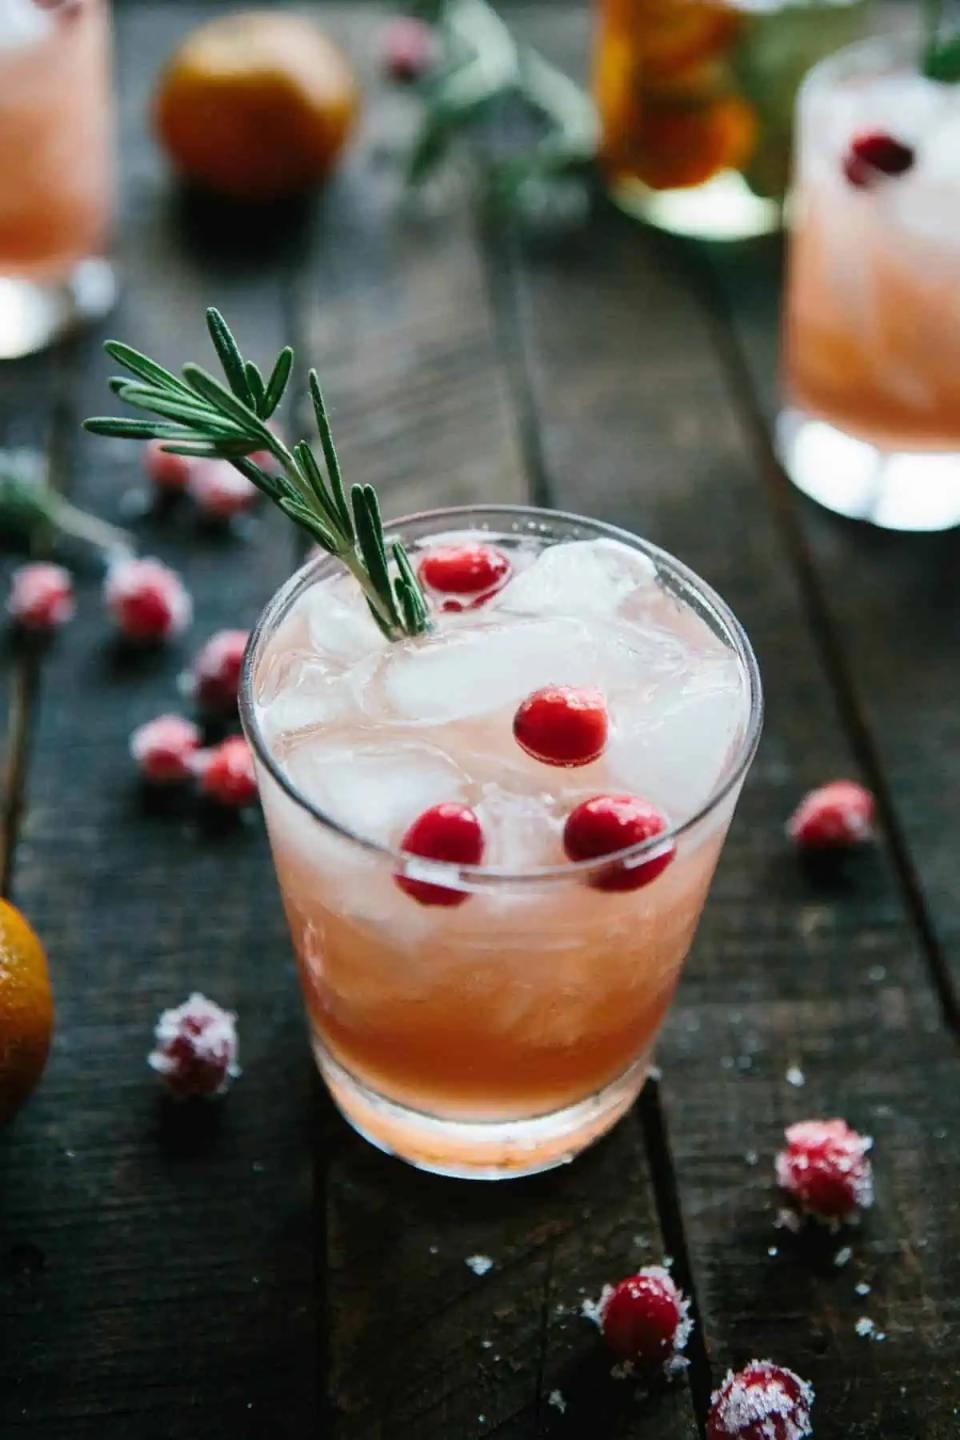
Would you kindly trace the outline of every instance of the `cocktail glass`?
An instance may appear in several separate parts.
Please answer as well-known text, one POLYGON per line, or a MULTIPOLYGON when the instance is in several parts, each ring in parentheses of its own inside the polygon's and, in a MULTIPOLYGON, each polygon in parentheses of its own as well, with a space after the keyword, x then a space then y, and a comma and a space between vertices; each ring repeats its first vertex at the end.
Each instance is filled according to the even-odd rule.
POLYGON ((478 538, 511 558, 517 578, 479 608, 437 608, 433 634, 391 645, 379 636, 340 562, 326 556, 309 562, 271 600, 249 643, 241 692, 242 723, 256 756, 263 807, 304 991, 313 1049, 331 1095, 351 1125, 375 1144, 422 1168, 450 1175, 495 1179, 540 1171, 569 1160, 624 1115, 644 1083, 655 1038, 672 998, 761 726, 761 683, 748 641, 730 610, 700 579, 669 555, 617 529, 574 516, 517 506, 436 510, 395 524, 415 563, 436 543, 478 538), (556 768, 531 759, 514 740, 511 724, 519 699, 547 683, 603 685, 612 727, 604 755, 581 768, 556 768), (669 830, 611 860, 572 863, 560 847, 561 820, 584 797, 642 787, 669 820, 669 830), (397 842, 419 811, 441 802, 468 802, 482 818, 489 846, 482 865, 456 866, 404 856, 397 842), (422 905, 395 882, 398 873, 463 895, 462 904, 422 905), (612 864, 618 874, 654 876, 637 888, 608 887, 612 864), (676 848, 666 869, 651 862, 676 848))
POLYGON ((113 172, 109 18, 106 0, 0 0, 0 358, 11 358, 37 350, 79 322, 106 313, 115 299, 115 279, 104 254, 112 208, 113 172))
POLYGON ((960 524, 960 87, 932 81, 918 72, 919 43, 880 38, 842 51, 813 70, 800 91, 797 145, 797 189, 791 232, 784 337, 784 386, 788 406, 779 418, 778 439, 783 464, 796 485, 830 510, 897 530, 937 530, 960 524))
POLYGON ((594 64, 594 90, 602 122, 601 160, 613 199, 624 209, 667 231, 710 239, 741 239, 779 229, 789 175, 794 98, 803 76, 815 62, 856 38, 862 31, 864 0, 606 0, 600 0, 594 64))

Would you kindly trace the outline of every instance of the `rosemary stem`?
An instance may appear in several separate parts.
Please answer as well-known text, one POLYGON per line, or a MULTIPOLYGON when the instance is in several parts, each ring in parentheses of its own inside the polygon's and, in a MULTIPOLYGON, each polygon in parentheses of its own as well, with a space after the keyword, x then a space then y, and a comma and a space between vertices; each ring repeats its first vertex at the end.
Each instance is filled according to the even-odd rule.
POLYGON ((107 552, 132 552, 133 546, 130 535, 125 531, 77 507, 62 497, 58 497, 53 515, 54 524, 60 531, 86 541, 107 552))

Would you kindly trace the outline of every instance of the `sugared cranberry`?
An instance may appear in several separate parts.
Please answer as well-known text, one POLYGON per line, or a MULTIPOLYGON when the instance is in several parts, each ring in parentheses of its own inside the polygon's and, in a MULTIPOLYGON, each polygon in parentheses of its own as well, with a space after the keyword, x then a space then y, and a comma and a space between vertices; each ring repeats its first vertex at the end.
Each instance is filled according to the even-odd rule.
POLYGON ((441 609, 454 611, 476 607, 486 602, 508 582, 512 569, 510 559, 495 547, 476 542, 438 546, 423 556, 418 565, 418 574, 422 584, 429 590, 442 597, 441 609))
POLYGON ((134 642, 145 643, 163 641, 183 630, 192 617, 192 602, 178 575, 159 560, 146 558, 116 561, 109 569, 103 591, 105 605, 125 638, 134 642))
POLYGON ((873 1204, 872 1166, 867 1156, 873 1141, 852 1129, 841 1119, 800 1121, 786 1130, 787 1147, 777 1155, 775 1164, 778 1183, 804 1212, 821 1219, 831 1221, 842 1220, 873 1204))
POLYGON ((155 439, 146 443, 143 451, 144 467, 147 475, 154 487, 159 491, 169 493, 180 493, 186 490, 195 461, 191 457, 169 453, 162 448, 165 442, 155 439))
POLYGON ((190 684, 198 705, 206 711, 215 714, 226 714, 236 708, 242 664, 249 632, 242 630, 222 630, 213 635, 202 648, 194 660, 191 671, 190 684))
POLYGON ((801 848, 814 850, 848 848, 872 839, 875 814, 875 801, 870 791, 852 780, 837 780, 815 789, 806 795, 788 822, 787 832, 801 848))
MULTIPOLYGON (((402 838, 400 848, 407 853, 433 861, 440 861, 455 865, 478 865, 483 858, 484 840, 481 824, 473 810, 462 804, 443 803, 425 810, 409 827, 402 838)), ((452 907, 459 905, 469 898, 467 892, 398 872, 394 878, 400 888, 423 905, 452 907)))
POLYGON ((148 1064, 157 1073, 174 1096, 181 1099, 194 1096, 208 1098, 221 1094, 228 1088, 230 1081, 238 1076, 236 1017, 199 993, 194 993, 181 1006, 161 1012, 155 1031, 155 1048, 148 1057, 148 1064))
POLYGON ((252 752, 244 737, 239 735, 229 737, 198 759, 197 769, 201 794, 214 803, 229 809, 240 809, 252 805, 257 799, 257 780, 252 752))
POLYGON ((621 1280, 599 1304, 599 1321, 606 1343, 622 1358, 630 1361, 642 1371, 649 1373, 674 1362, 686 1344, 692 1325, 688 1317, 689 1303, 678 1288, 667 1270, 661 1267, 647 1267, 636 1274, 621 1280))
POLYGON ((588 764, 602 753, 606 743, 608 728, 606 701, 601 691, 591 688, 551 685, 534 692, 523 701, 516 712, 513 723, 514 736, 521 748, 534 758, 547 764, 570 767, 588 764))
POLYGON ((855 136, 843 161, 844 174, 850 183, 860 188, 868 187, 886 177, 898 176, 911 168, 915 162, 915 150, 886 133, 877 131, 855 136))
POLYGON ((226 460, 213 459, 198 462, 191 472, 187 489, 200 512, 206 519, 222 523, 251 509, 259 497, 259 490, 226 460))
POLYGON ((407 83, 417 80, 434 65, 436 57, 436 39, 430 26, 414 16, 397 16, 388 23, 383 34, 383 63, 385 71, 396 81, 407 83))
POLYGON ((174 714, 164 714, 137 728, 130 737, 130 751, 146 781, 161 785, 182 782, 193 774, 193 762, 200 745, 201 737, 198 728, 185 718, 174 714))
POLYGON ((17 625, 34 632, 51 632, 71 619, 75 609, 72 582, 69 572, 59 565, 43 562, 37 562, 20 567, 13 572, 7 604, 8 613, 17 625))
MULTIPOLYGON (((599 860, 605 856, 650 840, 667 830, 667 820, 650 802, 632 795, 600 795, 582 803, 573 810, 566 821, 563 837, 564 850, 571 861, 599 860)), ((592 874, 589 882, 593 887, 607 891, 631 891, 650 883, 672 862, 676 847, 670 842, 649 857, 615 862, 592 874)))
POLYGON ((804 1440, 813 1434, 811 1417, 814 1395, 812 1387, 793 1372, 764 1360, 754 1360, 738 1372, 729 1371, 719 1389, 712 1396, 707 1425, 707 1440, 804 1440))

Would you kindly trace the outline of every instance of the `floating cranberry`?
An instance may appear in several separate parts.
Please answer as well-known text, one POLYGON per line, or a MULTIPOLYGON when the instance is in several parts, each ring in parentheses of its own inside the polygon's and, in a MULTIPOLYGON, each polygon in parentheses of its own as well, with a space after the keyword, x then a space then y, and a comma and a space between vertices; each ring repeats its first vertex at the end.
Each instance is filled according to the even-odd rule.
POLYGON ((814 1397, 813 1388, 793 1372, 768 1361, 754 1360, 738 1372, 728 1372, 719 1389, 713 1394, 707 1425, 707 1440, 804 1440, 813 1434, 811 1414, 814 1397))
POLYGON ((7 604, 8 613, 17 625, 30 631, 50 633, 72 619, 75 609, 71 574, 61 566, 45 562, 36 562, 19 567, 13 572, 7 604))
POLYGON ((442 601, 441 608, 453 611, 480 606, 495 594, 508 582, 512 569, 510 559, 495 547, 476 542, 436 546, 423 556, 418 565, 418 574, 422 584, 437 595, 448 597, 442 601))
POLYGON ((874 798, 869 790, 852 780, 837 780, 815 789, 806 795, 788 822, 787 831, 800 848, 813 850, 849 848, 872 839, 876 807, 874 798))
POLYGON ((148 558, 118 560, 109 569, 104 586, 103 597, 107 608, 125 638, 138 643, 161 642, 182 631, 192 618, 192 602, 178 574, 158 560, 148 558))
POLYGON ((258 488, 227 461, 218 459, 200 461, 194 467, 189 478, 188 491, 203 517, 216 522, 223 523, 251 509, 259 497, 258 488))
POLYGON ((648 1373, 673 1363, 685 1347, 692 1325, 688 1317, 689 1303, 678 1288, 667 1270, 661 1267, 647 1267, 636 1274, 621 1280, 600 1304, 599 1321, 606 1342, 616 1354, 648 1373))
MULTIPOLYGON (((456 865, 477 865, 482 861, 484 840, 481 824, 475 812, 467 806, 453 803, 443 803, 426 809, 408 828, 401 841, 401 849, 415 856, 456 865)), ((469 899, 467 892, 397 872, 394 878, 399 887, 423 905, 454 907, 469 899)))
POLYGON ((893 177, 904 173, 915 164, 915 152, 913 148, 897 140, 888 134, 878 131, 862 134, 853 139, 843 162, 844 173, 849 182, 859 188, 866 188, 886 177, 893 177))
POLYGON ((155 488, 159 491, 167 493, 180 493, 186 490, 195 462, 191 457, 169 453, 163 447, 166 442, 156 439, 146 443, 143 451, 144 467, 148 477, 155 488))
POLYGON ((410 83, 424 75, 435 63, 437 48, 434 32, 427 23, 413 16, 400 15, 392 19, 385 28, 382 43, 383 68, 393 79, 402 83, 410 83))
MULTIPOLYGON (((564 827, 563 842, 566 855, 573 861, 597 860, 621 850, 649 841, 667 829, 667 819, 649 802, 633 795, 600 795, 582 803, 571 812, 564 827)), ((669 841, 656 854, 633 861, 617 861, 591 875, 589 883, 595 888, 607 891, 632 891, 655 880, 675 857, 675 846, 669 841)))
POLYGON ((137 728, 130 737, 130 751, 145 780, 152 784, 164 785, 181 782, 191 777, 194 770, 194 759, 200 747, 201 736, 197 726, 181 716, 166 713, 137 728))
POLYGON ((552 685, 535 691, 522 702, 514 717, 513 732, 518 744, 532 757, 547 764, 569 767, 585 765, 599 757, 606 744, 608 729, 606 702, 603 693, 597 689, 552 685))
POLYGON ((236 707, 243 659, 249 634, 246 630, 224 630, 216 633, 208 640, 197 655, 192 665, 190 681, 198 705, 206 711, 215 714, 227 714, 236 707))
POLYGON ((155 1031, 155 1048, 148 1057, 148 1063, 176 1098, 199 1097, 210 1098, 223 1093, 238 1075, 236 1017, 199 993, 194 993, 181 1006, 161 1012, 155 1031))
POLYGON ((201 794, 215 804, 228 809, 240 809, 252 805, 257 799, 257 780, 252 752, 244 737, 238 735, 229 737, 204 755, 198 769, 201 794))
POLYGON ((834 1221, 855 1215, 858 1210, 869 1208, 873 1202, 872 1166, 867 1156, 873 1142, 849 1127, 843 1119, 801 1121, 786 1130, 787 1147, 777 1155, 775 1165, 778 1183, 804 1212, 823 1220, 834 1221))

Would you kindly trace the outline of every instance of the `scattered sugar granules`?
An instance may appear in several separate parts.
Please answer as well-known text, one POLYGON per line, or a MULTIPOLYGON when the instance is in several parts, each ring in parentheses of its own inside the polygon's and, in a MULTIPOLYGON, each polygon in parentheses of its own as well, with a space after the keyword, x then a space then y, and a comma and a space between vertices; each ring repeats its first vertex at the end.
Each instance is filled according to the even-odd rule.
POLYGON ((484 1276, 489 1270, 493 1268, 494 1262, 491 1257, 479 1254, 475 1254, 465 1258, 465 1263, 472 1272, 478 1276, 484 1276))
POLYGON ((802 1088, 805 1084, 805 1076, 803 1071, 798 1066, 794 1065, 786 1070, 785 1077, 787 1083, 796 1088, 802 1088))
POLYGON ((567 1410, 567 1403, 562 1393, 559 1389, 555 1389, 550 1392, 547 1403, 558 1410, 562 1414, 567 1410))

